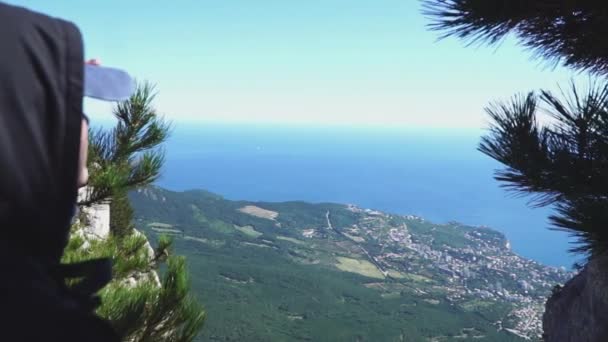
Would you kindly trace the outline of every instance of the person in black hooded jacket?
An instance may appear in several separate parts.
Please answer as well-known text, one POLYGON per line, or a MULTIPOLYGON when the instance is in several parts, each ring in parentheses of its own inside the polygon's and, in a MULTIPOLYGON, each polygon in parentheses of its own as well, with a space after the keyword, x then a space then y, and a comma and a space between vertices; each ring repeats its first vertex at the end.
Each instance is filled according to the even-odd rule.
POLYGON ((18 7, 0 3, 0 230, 0 270, 4 271, 0 279, 0 341, 115 341, 119 339, 108 323, 95 315, 94 311, 99 302, 95 295, 111 278, 111 266, 108 260, 94 260, 74 265, 61 265, 60 259, 69 237, 70 224, 75 210, 78 186, 86 182, 86 153, 87 121, 82 112, 83 96, 115 101, 127 99, 133 90, 133 82, 127 74, 119 70, 84 63, 83 43, 79 29, 72 23, 18 7), (65 278, 84 278, 76 288, 65 287, 65 278))

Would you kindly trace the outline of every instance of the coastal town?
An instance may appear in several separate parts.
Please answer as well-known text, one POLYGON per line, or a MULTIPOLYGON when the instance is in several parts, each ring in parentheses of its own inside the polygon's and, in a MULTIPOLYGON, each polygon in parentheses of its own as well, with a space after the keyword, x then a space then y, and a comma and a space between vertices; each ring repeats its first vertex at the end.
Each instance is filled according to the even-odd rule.
MULTIPOLYGON (((433 288, 433 295, 428 297, 430 301, 436 301, 438 293, 446 301, 465 308, 474 304, 488 307, 492 303, 508 303, 510 308, 503 317, 494 322, 497 329, 506 331, 527 339, 538 339, 542 331, 542 315, 544 311, 544 303, 556 285, 562 284, 575 274, 565 269, 546 266, 520 256, 512 251, 510 244, 503 234, 486 227, 471 227, 453 223, 442 225, 432 224, 417 216, 397 216, 349 205, 347 209, 360 216, 358 223, 347 228, 337 229, 331 223, 331 213, 327 213, 328 228, 357 244, 363 256, 388 279, 399 281, 403 274, 426 280, 420 282, 416 293, 429 293, 429 287, 433 288)), ((302 232, 304 237, 313 237, 314 228, 302 232)))

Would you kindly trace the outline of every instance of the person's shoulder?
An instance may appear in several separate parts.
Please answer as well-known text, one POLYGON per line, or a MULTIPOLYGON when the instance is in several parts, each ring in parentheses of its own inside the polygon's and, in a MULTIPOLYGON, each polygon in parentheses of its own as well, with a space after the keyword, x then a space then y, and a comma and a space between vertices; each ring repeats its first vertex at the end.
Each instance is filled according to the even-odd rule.
POLYGON ((72 22, 60 18, 54 17, 23 7, 0 2, 0 26, 8 26, 19 27, 32 26, 48 28, 53 27, 64 26, 76 27, 72 22))
POLYGON ((35 22, 42 22, 46 21, 51 22, 56 19, 45 14, 28 9, 24 7, 9 4, 0 2, 0 16, 4 22, 18 23, 35 22))
POLYGON ((54 17, 23 7, 0 2, 0 31, 4 31, 5 34, 0 34, 0 36, 5 36, 11 32, 21 32, 17 36, 24 37, 23 32, 43 32, 55 34, 59 37, 67 31, 71 36, 80 37, 80 31, 74 23, 63 19, 54 17))

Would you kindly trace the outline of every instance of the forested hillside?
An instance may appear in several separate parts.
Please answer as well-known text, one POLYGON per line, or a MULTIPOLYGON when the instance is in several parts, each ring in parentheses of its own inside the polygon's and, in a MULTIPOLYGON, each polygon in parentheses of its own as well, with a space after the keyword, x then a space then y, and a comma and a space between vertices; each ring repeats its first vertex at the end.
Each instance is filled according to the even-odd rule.
POLYGON ((163 233, 174 236, 176 252, 188 256, 194 290, 208 312, 208 320, 201 338, 205 340, 231 341, 406 341, 484 338, 491 341, 518 341, 522 336, 536 337, 540 332, 540 318, 545 300, 553 286, 564 281, 568 275, 565 271, 543 266, 515 255, 502 234, 487 228, 463 226, 457 223, 438 225, 417 217, 393 215, 349 205, 304 202, 258 203, 225 200, 221 196, 204 191, 173 192, 159 188, 148 188, 130 194, 139 227, 153 240, 163 233))

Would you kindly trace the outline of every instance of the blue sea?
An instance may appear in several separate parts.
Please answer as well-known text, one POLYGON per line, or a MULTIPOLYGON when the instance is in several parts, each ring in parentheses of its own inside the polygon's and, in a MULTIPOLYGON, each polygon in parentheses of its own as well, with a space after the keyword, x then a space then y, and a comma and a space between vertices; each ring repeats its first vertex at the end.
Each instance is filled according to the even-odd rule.
POLYGON ((202 188, 222 195, 228 199, 271 201, 301 200, 313 202, 327 202, 348 203, 398 214, 414 214, 438 223, 456 221, 467 224, 489 226, 504 233, 511 242, 512 248, 521 255, 549 265, 570 267, 576 259, 566 251, 571 247, 567 233, 548 230, 550 208, 532 209, 527 204, 528 198, 521 198, 505 191, 492 177, 493 171, 501 166, 475 149, 483 130, 420 130, 400 128, 331 127, 309 126, 190 124, 181 123, 176 126, 166 147, 167 162, 159 185, 175 190, 202 188))

